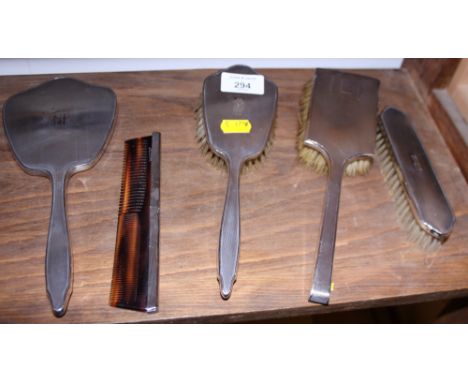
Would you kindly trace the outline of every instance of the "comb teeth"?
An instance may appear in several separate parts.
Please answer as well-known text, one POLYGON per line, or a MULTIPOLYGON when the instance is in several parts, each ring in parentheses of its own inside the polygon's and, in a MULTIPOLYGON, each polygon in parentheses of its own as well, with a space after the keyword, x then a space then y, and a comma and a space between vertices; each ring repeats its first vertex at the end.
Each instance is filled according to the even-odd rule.
MULTIPOLYGON (((308 167, 312 168, 316 172, 321 175, 325 175, 328 174, 328 163, 324 156, 318 151, 304 144, 309 118, 309 113, 314 81, 310 79, 304 86, 302 92, 299 107, 297 143, 297 148, 300 160, 308 167)), ((372 160, 369 158, 362 158, 353 161, 347 164, 344 171, 347 176, 365 175, 369 172, 372 165, 372 160)))
MULTIPOLYGON (((194 112, 197 122, 196 139, 200 147, 200 150, 202 154, 208 161, 210 163, 217 168, 227 171, 227 166, 225 160, 214 152, 211 148, 208 142, 206 128, 204 121, 203 104, 202 97, 200 96, 199 100, 194 110, 194 112)), ((260 155, 255 158, 245 161, 241 173, 244 174, 248 172, 264 161, 268 154, 273 144, 275 135, 276 121, 274 117, 274 121, 268 141, 260 155)))
POLYGON ((154 216, 154 210, 159 210, 159 199, 157 206, 151 204, 151 189, 159 187, 159 156, 155 159, 157 163, 151 160, 152 150, 159 155, 159 137, 154 134, 148 137, 133 139, 125 142, 123 171, 116 245, 110 299, 110 306, 152 312, 157 310, 157 284, 155 284, 157 275, 158 238, 154 236, 159 234, 158 216, 154 216), (152 171, 155 175, 155 184, 152 184, 152 171), (152 148, 152 144, 158 145, 152 148))
POLYGON ((118 233, 118 241, 116 247, 116 257, 114 264, 110 303, 112 306, 127 307, 134 305, 137 300, 137 305, 143 305, 145 301, 141 301, 145 297, 144 288, 138 287, 140 270, 139 262, 140 246, 140 237, 134 233, 141 231, 142 226, 139 214, 128 214, 119 222, 118 233))
POLYGON ((431 235, 421 227, 411 207, 410 202, 405 189, 403 180, 393 155, 390 144, 381 126, 381 122, 379 121, 376 138, 376 152, 379 159, 382 174, 391 194, 396 207, 397 216, 400 223, 407 232, 409 240, 414 242, 424 250, 433 251, 437 250, 442 245, 441 241, 431 235))
POLYGON ((136 213, 141 212, 144 207, 148 190, 149 171, 148 166, 150 153, 151 137, 146 137, 125 142, 124 164, 121 187, 121 193, 119 205, 119 213, 122 214, 134 212, 136 213))

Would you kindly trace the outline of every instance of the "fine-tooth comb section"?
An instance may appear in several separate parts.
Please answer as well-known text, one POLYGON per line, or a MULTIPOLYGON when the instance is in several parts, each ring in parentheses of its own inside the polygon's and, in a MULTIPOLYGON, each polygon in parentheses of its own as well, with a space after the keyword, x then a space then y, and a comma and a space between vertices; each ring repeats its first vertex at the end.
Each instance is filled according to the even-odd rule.
POLYGON ((149 178, 149 153, 151 141, 151 137, 133 139, 126 142, 124 152, 124 163, 121 187, 121 193, 119 205, 119 213, 140 212, 144 206, 147 193, 148 182, 149 178))
POLYGON ((153 136, 133 139, 125 142, 121 192, 119 206, 119 215, 113 273, 110 300, 110 305, 116 307, 153 312, 157 311, 157 287, 159 228, 159 175, 160 171, 159 144, 159 133, 154 133, 153 136))

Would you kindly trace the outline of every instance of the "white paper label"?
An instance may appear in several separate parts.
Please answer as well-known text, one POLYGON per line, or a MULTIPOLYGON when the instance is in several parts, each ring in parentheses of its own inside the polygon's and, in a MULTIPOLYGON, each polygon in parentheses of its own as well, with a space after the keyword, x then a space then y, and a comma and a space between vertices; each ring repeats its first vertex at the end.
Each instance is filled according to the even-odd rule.
POLYGON ((221 91, 224 92, 234 93, 249 94, 264 95, 264 75, 254 75, 223 72, 221 72, 221 91))

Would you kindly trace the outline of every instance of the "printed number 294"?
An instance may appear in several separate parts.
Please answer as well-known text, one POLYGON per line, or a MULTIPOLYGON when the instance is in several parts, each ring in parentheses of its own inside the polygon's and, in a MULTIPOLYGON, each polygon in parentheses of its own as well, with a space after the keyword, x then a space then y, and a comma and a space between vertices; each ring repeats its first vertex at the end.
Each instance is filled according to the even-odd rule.
POLYGON ((245 83, 246 82, 235 81, 234 86, 235 88, 240 89, 249 89, 251 88, 251 84, 249 82, 245 83))

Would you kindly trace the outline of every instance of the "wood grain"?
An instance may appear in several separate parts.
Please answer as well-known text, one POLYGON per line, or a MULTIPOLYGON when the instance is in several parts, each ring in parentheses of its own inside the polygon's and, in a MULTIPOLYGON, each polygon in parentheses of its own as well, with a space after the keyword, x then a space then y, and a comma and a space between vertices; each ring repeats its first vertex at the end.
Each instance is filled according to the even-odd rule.
POLYGON ((432 94, 428 101, 429 110, 454 157, 462 172, 468 182, 468 148, 467 139, 468 125, 464 120, 457 107, 446 89, 434 89, 432 94))
POLYGON ((468 59, 464 57, 461 61, 457 68, 457 69, 447 89, 448 92, 452 98, 458 109, 465 121, 468 121, 468 59))
POLYGON ((458 116, 460 112, 451 98, 456 88, 457 83, 462 82, 465 70, 465 64, 461 58, 445 58, 443 59, 405 59, 403 63, 403 67, 411 77, 419 94, 428 107, 446 143, 451 151, 462 171, 466 179, 468 179, 468 163, 466 159, 468 151, 466 140, 463 136, 463 133, 466 129, 466 124, 461 114, 459 118, 453 118, 453 116, 458 116))
MULTIPOLYGON (((118 117, 113 136, 106 152, 95 167, 71 178, 67 195, 68 219, 74 263, 74 288, 67 314, 59 320, 52 315, 45 291, 44 258, 50 208, 51 189, 48 179, 26 175, 14 161, 2 129, 0 138, 0 322, 139 322, 150 321, 181 322, 232 321, 316 313, 468 295, 468 198, 467 187, 462 175, 406 71, 359 71, 381 79, 380 106, 391 105, 401 108, 412 118, 457 217, 457 222, 451 237, 439 252, 432 254, 422 252, 409 242, 397 222, 395 210, 377 163, 366 177, 344 178, 338 227, 333 280, 335 287, 329 308, 307 303, 320 228, 325 178, 307 169, 296 159, 295 142, 299 96, 303 85, 312 75, 312 70, 259 70, 279 86, 278 120, 274 145, 265 163, 241 177, 241 250, 238 277, 231 300, 221 301, 216 278, 218 236, 226 185, 226 174, 212 167, 201 155, 195 141, 195 124, 193 112, 204 79, 212 70, 127 73, 79 74, 72 76, 88 82, 113 88, 118 98, 118 117), (113 308, 108 305, 114 252, 124 140, 149 134, 160 130, 162 137, 160 284, 160 311, 153 315, 113 308)), ((0 77, 0 101, 2 105, 9 96, 54 77, 54 75, 0 77)))
POLYGON ((434 88, 444 88, 448 86, 460 63, 461 59, 459 58, 442 58, 438 59, 434 58, 414 59, 404 59, 402 67, 408 71, 421 95, 425 100, 430 97, 434 88))

